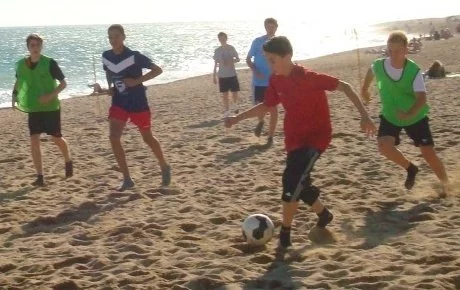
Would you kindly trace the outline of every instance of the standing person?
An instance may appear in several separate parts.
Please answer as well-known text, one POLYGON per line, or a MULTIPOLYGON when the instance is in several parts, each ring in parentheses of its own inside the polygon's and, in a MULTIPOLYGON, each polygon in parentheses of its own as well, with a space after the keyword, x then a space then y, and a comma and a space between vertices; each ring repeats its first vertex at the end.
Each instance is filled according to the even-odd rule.
POLYGON ((230 127, 245 119, 256 117, 281 103, 285 109, 284 130, 287 158, 286 167, 282 178, 283 190, 282 196, 283 218, 279 238, 280 246, 288 248, 291 244, 291 225, 298 207, 298 201, 300 200, 309 205, 318 217, 317 226, 324 229, 333 219, 333 215, 320 200, 320 189, 312 184, 310 176, 315 163, 323 152, 328 148, 332 138, 332 128, 326 91, 343 91, 361 114, 361 129, 372 135, 376 130, 358 96, 349 84, 334 77, 308 70, 303 67, 292 62, 293 49, 287 37, 277 36, 265 43, 263 47, 274 73, 270 79, 264 102, 259 104, 240 114, 226 119, 226 126, 230 127))
MULTIPOLYGON (((263 45, 274 36, 278 27, 277 19, 271 18, 267 18, 264 22, 264 26, 267 34, 254 39, 252 43, 246 59, 247 66, 252 70, 252 83, 253 89, 254 105, 264 102, 265 93, 269 84, 269 79, 271 74, 271 70, 263 51, 263 45)), ((270 122, 267 142, 270 146, 273 142, 273 138, 277 123, 278 115, 277 107, 269 108, 270 118, 270 122)), ((267 112, 261 112, 258 118, 259 121, 253 133, 258 137, 261 135, 264 124, 264 119, 267 112)))
POLYGON ((362 97, 365 102, 370 102, 369 87, 375 77, 381 101, 381 107, 380 124, 378 132, 378 147, 381 154, 407 171, 405 183, 406 189, 411 189, 414 185, 419 168, 405 157, 396 147, 400 142, 400 132, 404 129, 409 137, 413 140, 415 146, 419 148, 422 155, 443 185, 443 194, 447 192, 448 178, 444 166, 434 150, 434 142, 430 129, 428 116, 429 108, 427 102, 426 91, 423 76, 418 65, 406 57, 408 52, 408 38, 403 32, 396 31, 389 35, 387 42, 389 57, 376 60, 366 74, 362 89, 362 97))
POLYGON ((121 137, 127 122, 130 121, 137 126, 140 133, 144 141, 150 148, 158 160, 161 170, 163 187, 169 185, 171 180, 171 169, 164 157, 159 141, 152 135, 151 126, 151 112, 149 107, 145 88, 142 83, 156 77, 162 73, 162 69, 156 65, 147 57, 137 51, 133 51, 124 45, 125 35, 124 28, 118 24, 113 24, 108 29, 108 36, 112 49, 104 52, 102 56, 103 62, 103 67, 106 72, 107 79, 109 87, 112 93, 112 104, 109 111, 110 131, 110 138, 112 149, 120 169, 123 175, 123 182, 118 190, 123 191, 134 186, 134 182, 131 177, 129 171, 124 150, 121 143, 121 137), (142 69, 149 69, 150 71, 144 75, 142 69))
POLYGON ((13 91, 12 107, 15 108, 16 102, 19 110, 28 113, 28 124, 30 135, 32 157, 37 176, 32 185, 37 186, 44 186, 45 183, 42 160, 40 136, 43 132, 51 136, 53 141, 61 151, 65 161, 65 175, 67 178, 73 176, 73 165, 70 154, 68 144, 62 136, 61 129, 61 107, 58 95, 65 89, 66 85, 65 77, 56 61, 51 58, 41 54, 43 46, 43 39, 37 34, 30 34, 26 40, 27 48, 30 55, 20 60, 16 64, 16 80, 13 91))
POLYGON ((218 35, 218 39, 221 45, 215 50, 213 59, 215 61, 213 73, 213 82, 219 85, 219 90, 222 94, 224 109, 224 117, 229 116, 231 111, 238 114, 239 108, 238 92, 240 91, 239 84, 235 67, 235 63, 240 61, 237 51, 233 46, 227 43, 228 38, 226 33, 220 32, 218 35), (233 103, 232 110, 230 110, 229 98, 229 91, 233 97, 233 103))

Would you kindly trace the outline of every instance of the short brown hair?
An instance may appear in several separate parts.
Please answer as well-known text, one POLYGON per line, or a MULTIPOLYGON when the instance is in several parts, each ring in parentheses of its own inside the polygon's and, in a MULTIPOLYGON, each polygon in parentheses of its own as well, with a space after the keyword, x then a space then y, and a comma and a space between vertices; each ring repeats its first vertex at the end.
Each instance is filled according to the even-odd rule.
POLYGON ((221 37, 225 37, 226 40, 228 37, 226 33, 224 32, 219 32, 218 35, 219 39, 221 37))
POLYGON ((266 18, 264 21, 264 25, 270 24, 274 24, 274 25, 278 26, 277 20, 274 18, 266 18))
POLYGON ((402 44, 406 46, 408 45, 408 39, 405 33, 401 31, 395 31, 391 33, 388 38, 387 43, 398 43, 402 44))
POLYGON ((111 25, 108 29, 108 32, 112 31, 110 30, 115 30, 120 32, 123 35, 125 35, 124 29, 122 25, 120 24, 115 24, 111 25))
POLYGON ((30 42, 33 40, 35 40, 39 42, 41 46, 43 43, 43 38, 39 35, 36 33, 32 33, 27 36, 26 41, 27 47, 29 47, 30 42))

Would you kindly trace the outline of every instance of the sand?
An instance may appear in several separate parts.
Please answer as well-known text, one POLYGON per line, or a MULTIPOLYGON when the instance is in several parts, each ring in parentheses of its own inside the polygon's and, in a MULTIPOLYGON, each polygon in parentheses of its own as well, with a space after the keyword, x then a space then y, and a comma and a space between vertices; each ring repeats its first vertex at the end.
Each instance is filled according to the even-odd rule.
MULTIPOLYGON (((173 170, 173 182, 169 188, 162 188, 158 164, 133 126, 129 125, 123 138, 129 165, 137 187, 126 192, 116 192, 120 177, 108 140, 108 124, 105 117, 110 101, 107 96, 76 98, 63 101, 63 132, 70 144, 75 166, 75 177, 64 180, 63 160, 50 140, 43 135, 42 149, 48 186, 34 189, 30 184, 34 177, 25 114, 8 110, 0 110, 1 139, 0 168, 0 289, 263 289, 460 289, 460 280, 459 115, 460 101, 458 93, 460 78, 429 80, 427 84, 431 109, 431 124, 438 152, 445 163, 452 181, 452 190, 446 198, 440 198, 436 178, 405 135, 400 148, 421 167, 416 186, 409 192, 403 189, 404 172, 378 154, 375 139, 367 139, 359 130, 358 114, 344 95, 335 92, 329 95, 335 138, 329 149, 318 162, 314 174, 315 184, 323 190, 323 199, 336 216, 328 231, 315 230, 316 217, 302 204, 294 224, 292 249, 283 253, 276 250, 277 236, 264 247, 255 249, 245 245, 241 235, 241 223, 248 214, 265 213, 279 226, 281 217, 280 204, 281 180, 285 159, 281 123, 272 148, 264 148, 265 137, 258 139, 251 133, 257 121, 248 120, 231 129, 224 129, 220 99, 210 76, 203 76, 149 88, 149 99, 154 111, 154 132, 161 142, 173 170)), ((308 67, 340 77, 356 86, 359 82, 356 52, 352 51, 301 62, 308 67)), ((412 56, 425 70, 434 59, 442 60, 450 71, 460 71, 460 37, 444 41, 425 42, 422 53, 412 56)), ((250 108, 249 71, 239 71, 244 108, 250 108)), ((376 56, 362 53, 362 74, 376 56)), ((378 121, 378 102, 375 98, 368 108, 374 120, 378 121)))

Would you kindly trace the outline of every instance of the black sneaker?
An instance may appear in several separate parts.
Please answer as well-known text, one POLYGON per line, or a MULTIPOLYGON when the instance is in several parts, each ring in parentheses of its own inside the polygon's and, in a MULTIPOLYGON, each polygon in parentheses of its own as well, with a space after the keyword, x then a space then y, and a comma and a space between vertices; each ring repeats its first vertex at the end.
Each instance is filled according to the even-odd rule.
POLYGON ((259 121, 259 122, 256 127, 254 131, 254 133, 256 137, 260 137, 261 135, 264 124, 264 122, 263 121, 259 121))
POLYGON ((407 169, 407 175, 405 183, 405 188, 409 190, 412 189, 415 184, 415 179, 417 174, 419 170, 417 166, 412 163, 411 162, 409 166, 407 169))
POLYGON ((282 226, 280 230, 279 239, 279 246, 283 248, 287 248, 291 246, 292 245, 290 239, 291 228, 289 228, 282 226))
POLYGON ((325 207, 322 213, 318 214, 318 218, 317 227, 321 228, 325 228, 333 219, 333 214, 326 208, 325 207))
POLYGON ((37 175, 37 176, 36 180, 31 184, 34 186, 44 186, 45 184, 44 180, 44 176, 42 175, 37 175))
POLYGON ((73 176, 73 163, 72 161, 68 161, 70 162, 65 163, 65 177, 68 178, 69 178, 73 176))
POLYGON ((274 137, 270 136, 267 138, 267 143, 265 144, 269 147, 271 147, 273 144, 274 143, 273 138, 274 137))

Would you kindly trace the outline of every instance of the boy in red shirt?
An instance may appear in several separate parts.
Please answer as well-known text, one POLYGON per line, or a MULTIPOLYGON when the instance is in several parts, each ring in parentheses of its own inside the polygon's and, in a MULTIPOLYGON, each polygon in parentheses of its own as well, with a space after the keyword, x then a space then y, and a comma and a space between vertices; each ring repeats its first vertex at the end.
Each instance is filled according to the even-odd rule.
POLYGON ((375 133, 376 127, 369 117, 357 94, 349 84, 329 75, 314 72, 292 62, 293 51, 289 40, 282 36, 277 36, 265 43, 263 48, 269 63, 273 71, 265 97, 265 101, 238 115, 226 119, 226 126, 230 127, 245 119, 259 116, 260 114, 281 103, 285 110, 284 130, 285 136, 285 146, 288 154, 286 167, 283 176, 283 219, 280 234, 280 246, 285 248, 291 246, 290 237, 291 225, 300 199, 311 207, 318 216, 317 227, 324 228, 333 220, 333 215, 319 200, 320 190, 311 184, 310 175, 315 162, 326 149, 332 139, 332 129, 327 98, 325 91, 340 91, 345 93, 358 110, 361 116, 361 129, 371 136, 375 133))

